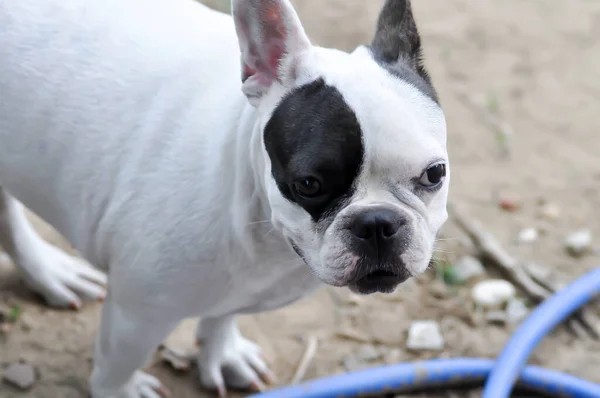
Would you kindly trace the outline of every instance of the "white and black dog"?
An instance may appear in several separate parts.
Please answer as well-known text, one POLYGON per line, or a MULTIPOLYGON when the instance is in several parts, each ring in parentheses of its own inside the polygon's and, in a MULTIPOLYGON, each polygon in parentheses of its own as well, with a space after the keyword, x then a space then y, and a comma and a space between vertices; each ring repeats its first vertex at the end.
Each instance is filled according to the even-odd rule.
POLYGON ((380 17, 373 42, 350 53, 312 46, 289 0, 232 0, 233 18, 188 0, 2 0, 0 6, 0 242, 33 289, 42 294, 51 305, 79 307, 83 298, 103 299, 108 285, 90 383, 92 397, 156 398, 163 390, 159 381, 139 370, 170 331, 185 317, 202 316, 197 335, 205 343, 198 361, 202 383, 224 394, 226 386, 247 387, 270 375, 255 345, 241 336, 234 315, 278 308, 307 295, 323 282, 362 293, 389 292, 412 275, 425 271, 431 258, 436 235, 445 220, 449 178, 445 118, 422 62, 420 40, 408 0, 387 0, 380 17), (23 204, 60 231, 92 265, 108 271, 108 275, 44 242, 26 220, 23 204))

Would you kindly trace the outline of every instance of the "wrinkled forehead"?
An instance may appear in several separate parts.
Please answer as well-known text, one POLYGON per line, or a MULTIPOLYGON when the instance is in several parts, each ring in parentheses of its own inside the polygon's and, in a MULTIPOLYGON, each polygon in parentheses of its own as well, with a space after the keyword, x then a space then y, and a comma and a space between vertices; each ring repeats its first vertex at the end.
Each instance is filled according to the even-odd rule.
POLYGON ((390 168, 407 167, 424 168, 431 159, 446 159, 446 126, 444 114, 440 106, 429 93, 410 81, 410 75, 407 79, 391 73, 375 61, 366 47, 359 47, 355 52, 349 54, 333 50, 316 48, 305 61, 301 77, 309 81, 317 76, 323 78, 326 84, 336 88, 355 115, 360 125, 365 155, 365 167, 372 163, 380 167, 390 168))

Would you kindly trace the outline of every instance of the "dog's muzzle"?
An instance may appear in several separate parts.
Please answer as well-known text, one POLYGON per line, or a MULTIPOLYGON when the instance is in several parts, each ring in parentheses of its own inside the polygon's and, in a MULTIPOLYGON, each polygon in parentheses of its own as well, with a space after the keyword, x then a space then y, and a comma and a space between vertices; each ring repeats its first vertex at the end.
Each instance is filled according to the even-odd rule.
POLYGON ((410 271, 401 259, 401 255, 408 249, 412 235, 412 227, 408 216, 394 209, 383 206, 376 206, 360 212, 351 219, 348 228, 351 241, 351 249, 360 259, 352 271, 349 287, 354 291, 364 294, 378 292, 387 293, 391 292, 401 283, 407 280, 411 275, 410 271))

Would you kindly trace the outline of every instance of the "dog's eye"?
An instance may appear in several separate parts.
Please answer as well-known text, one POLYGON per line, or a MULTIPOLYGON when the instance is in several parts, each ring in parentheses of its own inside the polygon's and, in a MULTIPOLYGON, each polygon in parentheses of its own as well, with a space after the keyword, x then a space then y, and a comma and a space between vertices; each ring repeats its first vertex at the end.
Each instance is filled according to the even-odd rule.
POLYGON ((307 198, 312 198, 317 196, 321 194, 321 185, 319 181, 314 178, 310 177, 299 180, 294 183, 294 188, 297 193, 301 196, 307 198))
POLYGON ((443 163, 438 163, 429 167, 424 173, 420 179, 420 184, 427 188, 434 188, 440 184, 443 180, 446 175, 446 165, 443 163))

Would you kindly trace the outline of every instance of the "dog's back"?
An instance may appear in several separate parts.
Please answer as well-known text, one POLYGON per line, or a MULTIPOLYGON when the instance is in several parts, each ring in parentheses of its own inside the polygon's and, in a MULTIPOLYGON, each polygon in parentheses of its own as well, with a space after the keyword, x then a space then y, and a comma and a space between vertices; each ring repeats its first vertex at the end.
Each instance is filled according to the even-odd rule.
POLYGON ((209 111, 193 116, 191 110, 219 106, 211 88, 224 81, 239 82, 239 62, 235 32, 230 18, 189 0, 68 0, 5 0, 0 3, 0 184, 25 204, 77 243, 86 233, 72 228, 89 228, 100 215, 105 199, 96 192, 107 194, 115 190, 100 186, 117 185, 115 178, 128 174, 125 166, 135 169, 138 165, 134 159, 143 152, 164 150, 166 134, 175 134, 193 119, 204 118, 199 124, 214 125, 209 111), (143 140, 131 138, 140 134, 149 135, 143 140), (74 213, 72 204, 82 204, 74 213), (230 73, 231 78, 218 77, 230 73), (147 146, 139 149, 140 141, 147 146))

